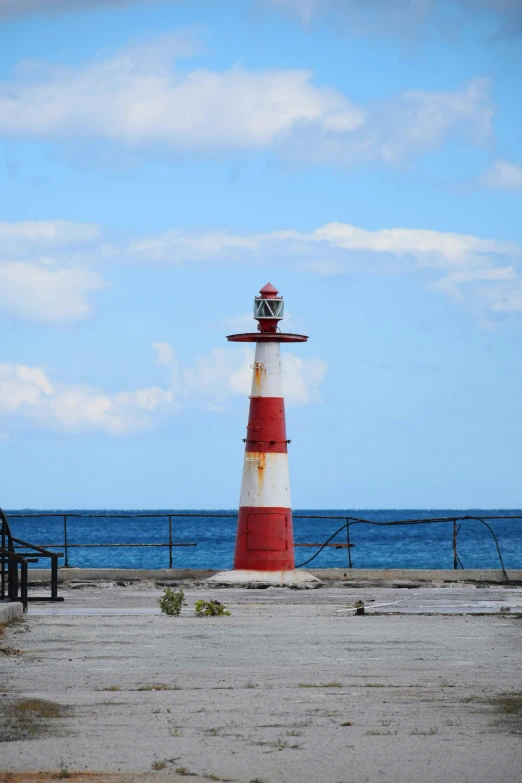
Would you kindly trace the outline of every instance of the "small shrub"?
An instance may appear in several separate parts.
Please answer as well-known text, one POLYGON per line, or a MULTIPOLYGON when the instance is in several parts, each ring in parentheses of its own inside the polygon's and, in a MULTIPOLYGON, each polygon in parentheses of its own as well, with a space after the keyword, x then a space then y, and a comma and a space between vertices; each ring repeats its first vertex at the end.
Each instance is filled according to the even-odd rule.
POLYGON ((179 616, 181 612, 182 607, 187 605, 184 602, 185 595, 182 588, 176 591, 169 587, 164 590, 163 597, 158 600, 161 611, 169 616, 179 616))
POLYGON ((225 606, 218 601, 205 601, 203 598, 195 602, 195 611, 198 616, 230 616, 231 613, 227 610, 225 606))

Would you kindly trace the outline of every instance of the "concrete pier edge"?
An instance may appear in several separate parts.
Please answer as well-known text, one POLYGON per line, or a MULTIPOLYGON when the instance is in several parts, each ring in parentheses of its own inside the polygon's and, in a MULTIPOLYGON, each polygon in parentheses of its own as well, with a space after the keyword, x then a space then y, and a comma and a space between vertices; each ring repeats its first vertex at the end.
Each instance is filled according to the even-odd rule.
MULTIPOLYGON (((461 582, 465 583, 522 584, 522 569, 507 569, 508 583, 501 569, 360 569, 327 568, 323 569, 307 569, 308 573, 316 577, 326 584, 330 582, 343 582, 350 584, 361 582, 384 583, 389 584, 395 582, 428 583, 450 583, 461 582)), ((59 568, 58 579, 60 584, 85 581, 112 582, 154 581, 159 583, 182 581, 201 582, 218 573, 220 569, 133 569, 77 568, 59 568)), ((30 569, 29 574, 29 584, 50 584, 50 569, 30 569)))
POLYGON ((21 602, 0 602, 0 623, 5 623, 9 621, 14 618, 23 616, 23 607, 21 602))

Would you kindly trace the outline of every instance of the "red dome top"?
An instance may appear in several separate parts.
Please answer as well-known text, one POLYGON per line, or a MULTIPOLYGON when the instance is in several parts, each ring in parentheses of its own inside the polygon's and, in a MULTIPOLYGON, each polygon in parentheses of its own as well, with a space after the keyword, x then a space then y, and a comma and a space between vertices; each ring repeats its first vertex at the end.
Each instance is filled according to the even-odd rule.
POLYGON ((279 291, 269 282, 262 288, 261 288, 259 292, 263 298, 277 298, 279 291))

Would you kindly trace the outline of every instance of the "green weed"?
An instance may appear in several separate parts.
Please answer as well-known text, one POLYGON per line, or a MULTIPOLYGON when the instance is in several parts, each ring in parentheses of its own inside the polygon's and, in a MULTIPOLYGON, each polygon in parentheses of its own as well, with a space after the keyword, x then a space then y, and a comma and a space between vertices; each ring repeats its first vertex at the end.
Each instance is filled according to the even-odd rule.
POLYGON ((195 602, 195 611, 197 616, 230 616, 231 614, 226 608, 225 606, 218 601, 205 601, 203 598, 195 602))
POLYGON ((176 591, 169 587, 164 590, 163 596, 158 601, 161 611, 169 616, 179 616, 181 612, 182 607, 187 605, 184 602, 185 595, 182 588, 176 591))

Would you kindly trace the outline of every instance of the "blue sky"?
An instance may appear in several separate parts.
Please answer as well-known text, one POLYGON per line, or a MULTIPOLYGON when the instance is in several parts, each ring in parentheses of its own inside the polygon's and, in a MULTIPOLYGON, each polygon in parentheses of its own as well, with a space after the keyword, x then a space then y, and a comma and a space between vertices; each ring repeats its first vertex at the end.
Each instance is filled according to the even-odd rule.
POLYGON ((251 361, 248 347, 227 344, 225 334, 250 328, 253 295, 270 279, 285 296, 288 330, 309 333, 309 343, 285 348, 285 375, 293 502, 295 508, 521 508, 522 276, 522 8, 519 0, 222 0, 149 0, 0 0, 0 503, 7 508, 234 508, 238 502, 251 361))

